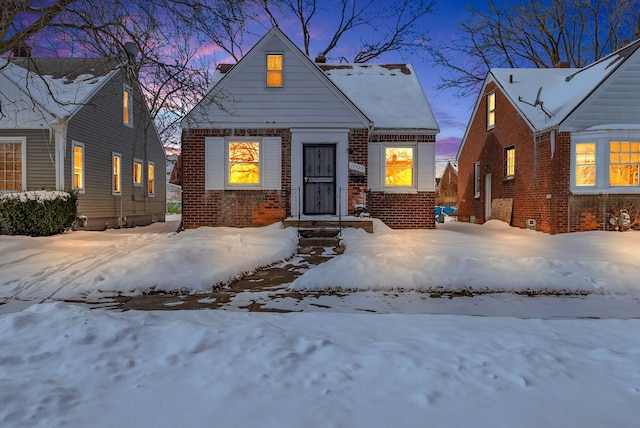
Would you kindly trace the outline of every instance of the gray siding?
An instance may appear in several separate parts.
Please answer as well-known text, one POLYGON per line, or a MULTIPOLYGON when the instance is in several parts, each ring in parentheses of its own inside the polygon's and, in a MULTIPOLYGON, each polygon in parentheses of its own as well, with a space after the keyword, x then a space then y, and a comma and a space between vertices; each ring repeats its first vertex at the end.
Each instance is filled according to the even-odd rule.
POLYGON ((52 132, 47 129, 30 130, 0 129, 0 137, 26 137, 27 155, 27 190, 55 190, 56 181, 55 174, 55 144, 52 132))
POLYGON ((281 39, 276 35, 264 39, 257 45, 235 66, 202 103, 197 106, 187 117, 183 123, 188 127, 211 127, 212 123, 217 127, 233 126, 252 127, 318 127, 321 123, 329 127, 350 128, 359 128, 363 126, 363 118, 351 104, 309 60, 298 49, 281 39), (283 53, 283 88, 266 88, 266 53, 283 53), (223 109, 210 100, 212 96, 222 103, 223 109))
POLYGON ((79 213, 88 217, 90 229, 117 225, 120 212, 126 217, 128 226, 163 219, 166 211, 166 159, 162 145, 151 122, 146 105, 138 92, 132 89, 133 97, 133 128, 123 124, 123 97, 124 73, 119 73, 102 87, 98 93, 70 119, 67 137, 65 163, 65 188, 71 188, 72 172, 72 142, 76 141, 84 144, 85 180, 85 192, 79 195, 79 213), (112 152, 119 152, 122 156, 122 195, 112 195, 112 152), (147 172, 148 161, 155 163, 155 196, 151 197, 146 194, 147 172), (133 182, 133 166, 134 158, 143 161, 143 186, 136 186, 133 182))
POLYGON ((636 51, 634 55, 630 58, 582 105, 567 119, 562 129, 574 131, 583 130, 593 126, 608 124, 640 124, 640 78, 640 51, 636 51))

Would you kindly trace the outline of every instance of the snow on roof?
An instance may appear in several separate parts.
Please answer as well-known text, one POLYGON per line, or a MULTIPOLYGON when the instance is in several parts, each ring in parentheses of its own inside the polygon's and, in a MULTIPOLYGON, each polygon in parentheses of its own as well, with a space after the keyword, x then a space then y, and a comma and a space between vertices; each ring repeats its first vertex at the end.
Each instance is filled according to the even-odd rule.
POLYGON ((379 129, 384 128, 392 129, 401 128, 439 130, 438 126, 430 106, 411 64, 320 64, 320 68, 339 89, 360 109, 374 122, 375 128, 379 129))
MULTIPOLYGON (((376 129, 422 129, 440 131, 437 122, 427 99, 411 64, 317 64, 323 72, 373 123, 376 129)), ((214 86, 233 68, 234 64, 219 64, 212 77, 212 86, 214 86)))
POLYGON ((72 114, 82 105, 88 101, 92 94, 108 80, 117 65, 115 61, 103 58, 20 58, 9 61, 0 58, 0 72, 44 110, 55 117, 64 117, 72 114))
POLYGON ((639 40, 584 68, 556 68, 548 69, 526 68, 494 68, 490 70, 488 81, 492 77, 523 115, 531 124, 535 130, 543 130, 558 125, 610 75, 625 58, 638 48, 639 40))

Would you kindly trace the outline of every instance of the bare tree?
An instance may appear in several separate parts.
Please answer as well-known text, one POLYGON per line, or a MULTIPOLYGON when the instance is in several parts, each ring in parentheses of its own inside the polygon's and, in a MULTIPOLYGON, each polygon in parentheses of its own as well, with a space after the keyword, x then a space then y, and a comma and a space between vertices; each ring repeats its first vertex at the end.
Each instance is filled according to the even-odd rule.
POLYGON ((486 10, 470 6, 455 39, 446 43, 446 48, 433 53, 435 62, 453 72, 441 79, 440 89, 455 88, 460 96, 466 96, 473 92, 483 80, 490 67, 527 67, 548 68, 564 61, 573 67, 582 67, 608 54, 640 35, 639 0, 554 0, 542 2, 535 0, 521 0, 516 3, 507 3, 489 0, 486 10))
POLYGON ((399 0, 383 2, 371 0, 366 1, 350 0, 337 0, 329 2, 314 0, 258 0, 258 15, 262 17, 264 12, 269 18, 269 24, 278 26, 279 22, 289 17, 295 18, 302 34, 303 51, 310 56, 314 21, 318 20, 321 13, 330 11, 332 19, 327 19, 322 23, 323 28, 331 28, 327 44, 318 50, 319 55, 327 57, 339 46, 345 42, 348 37, 354 37, 357 31, 360 40, 352 44, 356 47, 348 54, 331 55, 336 60, 361 63, 373 60, 388 52, 409 52, 426 49, 429 38, 427 27, 423 22, 423 18, 433 12, 434 0, 399 0))

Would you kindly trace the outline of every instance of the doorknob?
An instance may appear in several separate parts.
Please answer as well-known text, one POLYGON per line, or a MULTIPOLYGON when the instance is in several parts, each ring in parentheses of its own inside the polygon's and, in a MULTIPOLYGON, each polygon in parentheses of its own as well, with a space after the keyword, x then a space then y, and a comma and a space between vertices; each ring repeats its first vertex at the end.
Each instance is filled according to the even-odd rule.
POLYGON ((308 183, 309 179, 309 177, 305 176, 304 178, 304 182, 307 183, 308 183))

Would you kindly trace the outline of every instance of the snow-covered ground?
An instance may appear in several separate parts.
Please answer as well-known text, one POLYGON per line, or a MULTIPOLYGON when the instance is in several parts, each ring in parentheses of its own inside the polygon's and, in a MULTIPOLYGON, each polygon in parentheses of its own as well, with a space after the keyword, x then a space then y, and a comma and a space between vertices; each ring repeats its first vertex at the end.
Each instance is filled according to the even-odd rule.
POLYGON ((250 270, 288 258, 296 249, 296 232, 274 226, 256 229, 206 228, 175 234, 176 222, 142 228, 95 232, 79 232, 44 238, 0 236, 0 304, 0 366, 0 425, 11 427, 114 427, 236 426, 287 427, 487 426, 498 427, 636 427, 640 413, 640 232, 592 232, 553 236, 506 227, 493 221, 483 226, 449 222, 432 231, 391 231, 376 223, 375 235, 350 230, 344 231, 345 253, 309 270, 290 286, 295 289, 344 286, 369 291, 344 293, 356 309, 375 294, 403 300, 415 298, 413 309, 435 290, 566 291, 592 293, 581 297, 524 297, 506 293, 448 299, 430 299, 427 308, 458 306, 452 313, 473 313, 472 307, 485 304, 483 316, 401 313, 373 314, 344 309, 284 314, 231 312, 222 310, 123 312, 50 302, 62 299, 91 299, 120 293, 139 294, 153 287, 160 290, 184 289, 199 293, 250 270), (608 319, 575 318, 571 298, 595 309, 591 317, 606 309, 608 319))

